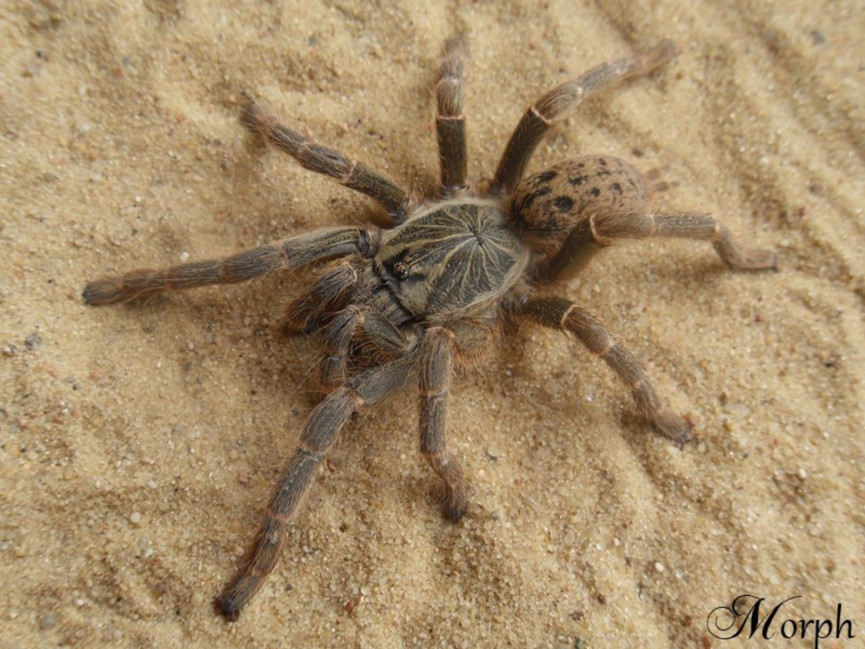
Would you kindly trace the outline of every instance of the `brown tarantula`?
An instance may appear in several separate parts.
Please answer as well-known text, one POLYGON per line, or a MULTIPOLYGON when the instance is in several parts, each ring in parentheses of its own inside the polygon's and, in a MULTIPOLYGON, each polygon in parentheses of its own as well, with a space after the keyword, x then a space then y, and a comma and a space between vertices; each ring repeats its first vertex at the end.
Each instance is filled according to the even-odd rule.
POLYGON ((466 182, 466 142, 462 100, 463 41, 458 37, 447 41, 436 87, 437 109, 436 123, 442 183, 432 199, 415 204, 404 190, 381 174, 282 125, 250 103, 243 112, 242 123, 306 167, 373 198, 388 212, 387 226, 322 228, 220 259, 156 269, 140 269, 87 284, 82 296, 89 306, 128 301, 163 290, 245 281, 279 269, 291 270, 323 260, 337 258, 311 290, 288 306, 286 326, 291 333, 322 332, 325 348, 318 372, 327 395, 310 413, 292 457, 267 506, 260 531, 244 567, 215 602, 226 618, 235 620, 279 559, 288 526, 337 434, 357 410, 411 384, 418 386, 420 399, 420 451, 441 481, 443 515, 457 522, 467 510, 466 483, 458 460, 446 450, 446 404, 453 363, 480 357, 496 341, 504 321, 524 319, 571 334, 609 365, 630 389, 640 411, 658 432, 680 444, 690 439, 690 423, 663 405, 637 359, 610 336, 591 314, 566 298, 545 296, 541 290, 552 281, 574 276, 597 252, 617 239, 661 236, 708 240, 729 268, 738 270, 775 269, 777 259, 772 251, 743 249, 720 222, 707 214, 660 214, 652 209, 643 177, 625 161, 595 154, 567 160, 522 181, 523 173, 536 147, 556 120, 593 94, 629 78, 647 75, 676 56, 676 45, 665 39, 646 53, 601 65, 550 90, 529 108, 517 126, 485 191, 473 192, 466 182))

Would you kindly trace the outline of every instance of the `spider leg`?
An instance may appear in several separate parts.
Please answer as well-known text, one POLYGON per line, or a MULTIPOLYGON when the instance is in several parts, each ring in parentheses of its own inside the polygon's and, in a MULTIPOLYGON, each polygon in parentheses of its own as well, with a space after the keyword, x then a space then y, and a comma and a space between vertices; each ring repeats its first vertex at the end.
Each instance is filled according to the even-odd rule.
MULTIPOLYGON (((658 214, 640 215, 640 221, 652 221, 654 227, 647 236, 673 237, 706 240, 710 241, 717 253, 728 267, 734 270, 777 270, 778 266, 777 255, 774 251, 766 249, 745 248, 738 243, 725 225, 709 214, 701 213, 679 213, 666 215, 658 214)), ((602 226, 599 232, 602 236, 607 236, 604 232, 609 232, 611 236, 616 236, 616 222, 611 218, 609 223, 602 226)), ((641 227, 629 225, 624 236, 635 236, 629 232, 642 232, 641 227)))
POLYGON ((444 518, 456 522, 464 515, 467 505, 466 485, 461 467, 453 455, 446 450, 446 403, 451 372, 452 350, 454 333, 442 327, 430 327, 420 345, 419 380, 421 408, 420 419, 420 451, 442 483, 441 505, 444 518))
POLYGON ((322 389, 326 392, 333 390, 336 386, 344 384, 346 377, 346 365, 352 342, 357 328, 363 317, 358 307, 350 306, 338 313, 330 324, 324 343, 324 354, 319 363, 319 379, 322 389))
POLYGON ((680 444, 689 441, 691 434, 691 423, 662 404, 638 359, 610 336, 604 328, 590 313, 564 298, 552 297, 531 297, 520 307, 519 314, 539 324, 573 334, 590 351, 605 361, 630 389, 639 410, 660 433, 680 444))
POLYGON ((437 108, 436 127, 441 169, 441 179, 442 191, 445 196, 450 196, 466 188, 467 162, 466 147, 465 118, 463 114, 462 80, 465 43, 460 35, 446 40, 444 56, 441 63, 438 82, 436 86, 437 108))
POLYGON ((732 270, 752 270, 777 269, 777 256, 772 250, 746 248, 737 243, 728 228, 709 214, 699 213, 657 214, 650 213, 629 214, 608 213, 590 217, 589 223, 593 238, 599 243, 604 244, 610 239, 660 237, 685 238, 710 241, 720 257, 732 270))
POLYGON ((351 305, 336 314, 328 328, 324 344, 324 354, 319 366, 320 385, 327 393, 346 382, 346 367, 352 345, 359 337, 364 343, 368 343, 373 349, 367 349, 365 355, 374 356, 376 352, 384 352, 390 358, 406 354, 415 345, 415 338, 404 333, 379 312, 371 307, 351 305))
POLYGON ((351 298, 358 281, 358 270, 351 261, 347 260, 327 270, 312 289, 295 300, 288 306, 281 322, 282 331, 288 335, 295 335, 300 333, 309 334, 319 328, 323 317, 344 307, 351 298))
POLYGON ((292 270, 329 257, 352 254, 367 256, 374 255, 378 245, 375 233, 353 227, 321 229, 272 243, 222 258, 167 267, 159 269, 148 268, 129 271, 122 275, 100 279, 86 284, 82 297, 88 305, 96 306, 126 301, 170 289, 182 289, 201 286, 242 282, 278 269, 292 270))
POLYGON ((371 197, 384 207, 388 213, 393 225, 403 222, 410 205, 410 198, 406 192, 385 176, 363 163, 352 160, 335 150, 319 145, 295 131, 278 123, 275 118, 266 114, 250 102, 244 109, 241 118, 242 123, 251 130, 260 134, 271 144, 295 158, 302 167, 328 176, 347 187, 371 197))
POLYGON ((554 122, 567 112, 573 109, 589 96, 618 84, 627 79, 647 75, 676 56, 678 52, 674 42, 665 39, 646 53, 602 64, 585 73, 550 90, 529 107, 510 138, 490 186, 490 193, 511 193, 517 185, 536 147, 554 122))
POLYGON ((567 237, 559 253, 540 266, 538 275, 544 280, 573 278, 599 250, 612 244, 613 240, 624 238, 641 239, 651 237, 685 238, 710 241, 723 262, 731 269, 739 271, 777 269, 777 256, 774 251, 766 249, 747 248, 738 243, 725 225, 710 215, 697 213, 655 214, 650 212, 628 213, 607 212, 593 215, 579 224, 567 237))
POLYGON ((391 363, 372 368, 354 377, 339 389, 333 392, 314 408, 306 422, 296 451, 270 499, 261 526, 246 564, 215 601, 219 611, 230 621, 236 620, 242 609, 256 593, 277 562, 286 538, 287 528, 312 483, 317 468, 334 442, 337 434, 359 408, 373 404, 389 394, 405 386, 409 380, 417 360, 414 355, 407 355, 391 363))

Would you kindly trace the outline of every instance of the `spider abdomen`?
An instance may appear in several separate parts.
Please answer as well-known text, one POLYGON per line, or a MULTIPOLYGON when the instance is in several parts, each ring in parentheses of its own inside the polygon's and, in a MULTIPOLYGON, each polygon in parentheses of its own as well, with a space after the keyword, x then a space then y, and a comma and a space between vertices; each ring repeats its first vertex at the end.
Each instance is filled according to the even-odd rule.
POLYGON ((437 203, 413 216, 403 224, 387 232, 376 260, 378 268, 398 301, 413 316, 428 320, 446 318, 481 306, 498 298, 515 284, 523 272, 528 260, 528 250, 508 223, 499 202, 491 200, 471 198, 437 203))
POLYGON ((521 234, 540 252, 554 254, 564 243, 569 234, 582 222, 591 216, 615 212, 623 214, 645 213, 649 208, 649 196, 643 176, 632 166, 619 158, 599 155, 588 155, 560 162, 547 170, 524 179, 519 185, 508 203, 510 213, 521 234))

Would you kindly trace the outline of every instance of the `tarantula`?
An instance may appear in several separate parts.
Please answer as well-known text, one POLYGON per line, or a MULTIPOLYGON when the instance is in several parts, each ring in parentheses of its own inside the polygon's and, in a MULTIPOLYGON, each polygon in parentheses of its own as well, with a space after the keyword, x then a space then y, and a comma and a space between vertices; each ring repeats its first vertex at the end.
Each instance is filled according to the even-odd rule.
POLYGON ((322 333, 325 348, 317 371, 326 395, 306 419, 298 445, 266 508, 261 528, 242 569, 216 600, 217 609, 229 620, 235 620, 277 562, 291 521, 337 434, 355 412, 412 383, 420 390, 420 451, 440 481, 443 517, 458 522, 467 508, 466 482, 458 461, 446 448, 446 408, 452 365, 480 358, 501 334, 503 322, 524 319, 571 334, 607 364, 631 390, 639 410, 657 431, 679 444, 690 439, 691 423, 662 404, 637 358, 616 341, 590 313, 566 298, 547 296, 541 291, 554 280, 572 277, 599 251, 621 238, 672 237, 709 240, 726 265, 738 271, 776 268, 774 252, 742 248, 719 221, 707 214, 660 214, 651 207, 644 178, 628 163, 610 156, 588 155, 566 160, 523 180, 523 173, 537 145, 555 121, 590 96, 630 78, 647 75, 678 55, 674 43, 666 39, 643 54, 605 63, 550 90, 529 107, 509 139, 494 176, 484 191, 473 191, 466 180, 466 138, 462 96, 463 40, 458 36, 447 41, 438 74, 436 123, 441 181, 435 196, 420 202, 383 175, 280 124, 250 102, 242 112, 242 124, 305 166, 373 199, 387 211, 387 226, 322 228, 223 258, 156 269, 142 269, 88 283, 82 295, 89 306, 127 301, 165 290, 245 281, 276 270, 291 270, 335 257, 310 291, 289 305, 284 324, 290 333, 322 333))

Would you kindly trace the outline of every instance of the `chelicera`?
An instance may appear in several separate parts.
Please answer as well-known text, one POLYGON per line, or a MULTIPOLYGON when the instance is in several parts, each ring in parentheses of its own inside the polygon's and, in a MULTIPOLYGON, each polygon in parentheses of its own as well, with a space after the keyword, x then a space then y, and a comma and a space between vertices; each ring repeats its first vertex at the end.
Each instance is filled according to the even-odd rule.
POLYGON ((504 331, 503 322, 526 320, 570 334, 607 363, 630 389, 639 411, 658 432, 679 444, 690 439, 691 423, 663 404, 638 361, 590 313, 567 298, 549 295, 551 282, 574 276, 598 251, 617 240, 663 236, 709 241, 731 270, 775 269, 776 257, 772 251, 746 249, 735 242, 727 228, 709 214, 659 213, 652 207, 644 178, 630 164, 610 156, 588 155, 566 160, 524 180, 524 171, 538 143, 556 120, 592 95, 630 78, 647 75, 676 56, 676 46, 666 39, 643 54, 605 63, 548 91, 529 107, 511 136, 492 179, 482 191, 467 184, 465 123, 462 94, 463 40, 458 37, 447 41, 436 87, 437 109, 436 121, 441 177, 433 196, 418 202, 387 177, 282 125, 250 102, 243 111, 242 123, 304 166, 372 198, 386 211, 386 226, 322 228, 223 258, 156 269, 141 269, 88 283, 82 296, 89 306, 123 302, 166 290, 245 281, 278 270, 288 271, 331 259, 316 284, 288 307, 284 326, 290 333, 316 333, 324 340, 318 375, 326 395, 307 418, 295 450, 265 510, 261 527, 243 567, 216 600, 219 611, 233 621, 256 593, 280 556, 289 525, 338 433, 356 411, 410 385, 418 389, 420 450, 439 480, 443 516, 457 522, 467 510, 466 481, 457 459, 446 448, 446 406, 453 365, 481 360, 504 331))

